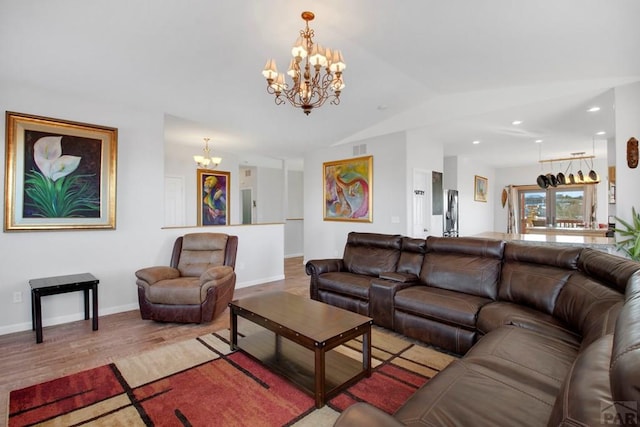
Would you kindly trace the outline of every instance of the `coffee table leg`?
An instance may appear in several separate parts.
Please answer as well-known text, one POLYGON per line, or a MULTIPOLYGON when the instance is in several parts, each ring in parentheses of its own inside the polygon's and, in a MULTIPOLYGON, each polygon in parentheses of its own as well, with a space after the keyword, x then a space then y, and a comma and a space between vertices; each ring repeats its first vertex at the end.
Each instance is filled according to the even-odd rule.
POLYGON ((230 344, 230 348, 233 352, 234 351, 238 349, 237 342, 237 315, 233 307, 231 307, 230 314, 230 326, 231 330, 230 335, 231 335, 230 344))
POLYGON ((35 315, 35 319, 36 339, 36 343, 42 343, 43 341, 42 319, 41 308, 41 299, 40 295, 36 294, 34 295, 35 315))
POLYGON ((363 336, 363 369, 366 373, 366 376, 369 377, 371 376, 371 327, 369 324, 363 336))
POLYGON ((325 354, 324 347, 320 346, 319 347, 316 342, 315 355, 315 402, 316 408, 321 408, 325 403, 325 354))
MULTIPOLYGON (((98 286, 99 285, 95 284, 92 287, 92 301, 93 319, 93 323, 92 328, 94 331, 98 329, 98 286)), ((88 314, 88 306, 87 308, 87 316, 88 314)))
POLYGON ((85 312, 84 319, 87 320, 88 320, 90 316, 89 315, 89 289, 84 289, 83 294, 84 292, 84 314, 85 312))
POLYGON ((281 338, 280 335, 276 334, 275 335, 275 359, 278 361, 280 361, 280 357, 282 346, 281 338))
POLYGON ((35 300, 35 293, 32 289, 31 295, 31 299, 32 317, 32 330, 35 331, 36 329, 36 319, 35 300))

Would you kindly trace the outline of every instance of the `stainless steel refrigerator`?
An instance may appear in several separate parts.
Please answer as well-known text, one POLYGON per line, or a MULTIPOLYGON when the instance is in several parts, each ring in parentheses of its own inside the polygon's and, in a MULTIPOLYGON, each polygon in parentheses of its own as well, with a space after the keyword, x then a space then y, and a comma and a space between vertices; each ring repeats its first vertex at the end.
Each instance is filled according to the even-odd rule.
POLYGON ((459 228, 458 219, 458 190, 445 190, 444 195, 444 205, 445 209, 443 219, 443 236, 448 237, 458 237, 459 228))

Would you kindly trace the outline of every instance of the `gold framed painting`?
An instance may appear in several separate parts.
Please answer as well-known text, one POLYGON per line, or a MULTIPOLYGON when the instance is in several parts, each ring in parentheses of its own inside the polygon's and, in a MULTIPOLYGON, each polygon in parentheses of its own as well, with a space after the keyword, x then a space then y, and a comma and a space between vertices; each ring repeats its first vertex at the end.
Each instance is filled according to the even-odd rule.
POLYGON ((229 214, 230 176, 230 172, 218 171, 203 169, 197 169, 197 222, 198 226, 229 225, 229 214))
POLYGON ((476 175, 475 174, 474 181, 474 201, 487 202, 488 186, 488 178, 476 175))
POLYGON ((345 221, 372 222, 373 155, 355 158, 328 162, 323 163, 324 221, 345 221))
POLYGON ((109 127, 6 111, 5 197, 5 231, 89 229, 116 229, 116 187, 117 129, 109 127))

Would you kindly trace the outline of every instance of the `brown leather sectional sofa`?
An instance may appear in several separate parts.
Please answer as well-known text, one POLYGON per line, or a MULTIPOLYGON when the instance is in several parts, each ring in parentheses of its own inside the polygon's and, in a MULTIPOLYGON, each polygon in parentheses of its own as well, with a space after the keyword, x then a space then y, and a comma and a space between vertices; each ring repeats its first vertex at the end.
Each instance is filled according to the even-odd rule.
POLYGON ((421 388, 392 416, 366 404, 356 404, 345 410, 335 425, 346 426, 418 425, 425 426, 517 426, 638 425, 640 405, 640 263, 587 248, 525 245, 489 239, 429 237, 425 240, 393 235, 350 232, 342 259, 311 260, 305 268, 311 278, 311 298, 372 317, 376 324, 464 356, 451 364, 421 388))

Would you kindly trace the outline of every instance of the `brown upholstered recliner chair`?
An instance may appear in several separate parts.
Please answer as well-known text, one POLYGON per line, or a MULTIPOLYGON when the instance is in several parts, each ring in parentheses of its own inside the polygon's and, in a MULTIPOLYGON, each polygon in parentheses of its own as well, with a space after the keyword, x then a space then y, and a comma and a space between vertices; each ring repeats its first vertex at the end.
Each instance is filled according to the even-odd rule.
POLYGON ((142 318, 168 322, 195 323, 210 322, 225 310, 233 296, 236 280, 234 269, 237 249, 238 237, 219 233, 191 233, 178 238, 174 245, 170 266, 158 266, 141 269, 136 272, 140 310, 142 318))

